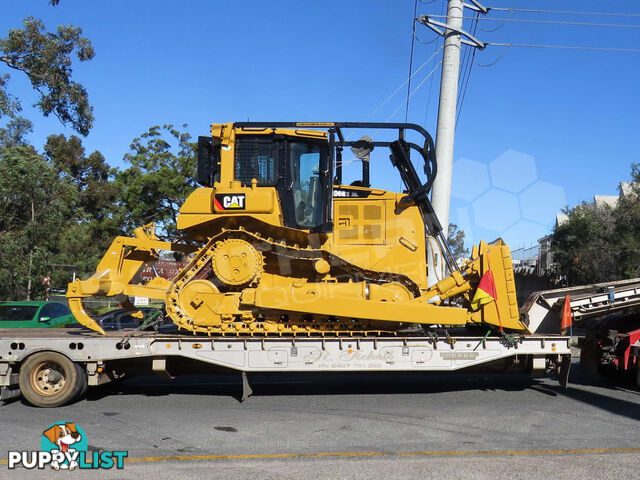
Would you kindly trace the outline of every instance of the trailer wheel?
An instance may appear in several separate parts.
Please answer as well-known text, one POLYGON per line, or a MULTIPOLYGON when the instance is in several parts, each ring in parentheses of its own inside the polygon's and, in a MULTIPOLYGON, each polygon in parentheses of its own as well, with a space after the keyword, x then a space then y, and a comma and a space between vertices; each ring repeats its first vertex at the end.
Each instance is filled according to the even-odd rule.
POLYGON ((640 389, 640 366, 639 366, 636 373, 636 384, 640 389))
POLYGON ((72 400, 78 400, 84 397, 87 392, 88 388, 88 381, 87 374, 85 370, 80 364, 74 363, 74 367, 76 368, 78 376, 78 390, 76 394, 72 398, 72 400))
POLYGON ((23 398, 32 405, 40 407, 57 407, 70 402, 81 393, 87 380, 80 367, 65 356, 54 352, 40 352, 29 357, 21 364, 19 376, 19 385, 23 398))

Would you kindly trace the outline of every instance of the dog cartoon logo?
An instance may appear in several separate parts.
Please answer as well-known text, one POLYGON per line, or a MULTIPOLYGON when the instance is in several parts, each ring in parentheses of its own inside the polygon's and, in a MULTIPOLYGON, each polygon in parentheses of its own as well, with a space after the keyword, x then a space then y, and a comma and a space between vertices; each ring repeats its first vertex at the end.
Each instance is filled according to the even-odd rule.
MULTIPOLYGON (((59 421, 48 426, 41 434, 41 451, 27 450, 20 450, 8 451, 7 468, 11 470, 19 467, 29 470, 35 469, 39 470, 51 468, 58 470, 80 470, 123 469, 125 460, 128 456, 128 450, 88 450, 89 446, 86 434, 76 423, 68 421, 59 421)), ((37 431, 41 431, 39 427, 37 431)))
POLYGON ((69 422, 58 422, 48 427, 43 433, 41 445, 43 451, 48 451, 54 454, 62 453, 64 460, 61 462, 53 460, 50 465, 56 470, 63 469, 73 470, 78 467, 78 452, 87 450, 88 443, 85 435, 81 428, 75 423, 69 422))

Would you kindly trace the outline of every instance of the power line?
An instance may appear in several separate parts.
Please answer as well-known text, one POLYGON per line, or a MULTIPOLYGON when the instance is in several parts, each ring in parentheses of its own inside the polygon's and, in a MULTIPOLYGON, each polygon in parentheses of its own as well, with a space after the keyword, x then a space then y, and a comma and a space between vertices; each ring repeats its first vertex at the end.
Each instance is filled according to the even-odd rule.
MULTIPOLYGON (((459 85, 457 98, 460 98, 465 81, 465 77, 470 73, 469 67, 470 49, 471 47, 467 45, 464 52, 461 64, 462 65, 460 78, 462 79, 459 85)), ((474 17, 475 23, 472 22, 472 35, 474 35, 477 29, 478 19, 479 13, 476 13, 474 17)))
POLYGON ((538 44, 526 44, 504 43, 500 43, 486 42, 485 45, 490 46, 517 47, 539 48, 556 49, 569 49, 576 50, 599 51, 625 52, 640 53, 640 49, 611 48, 607 47, 599 47, 577 46, 550 45, 538 44))
MULTIPOLYGON (((458 84, 457 99, 460 99, 465 82, 465 79, 468 73, 468 67, 469 69, 468 61, 470 57, 469 49, 473 47, 467 46, 464 51, 461 62, 460 61, 461 66, 460 71, 460 80, 458 84)), ((459 107, 461 105, 457 102, 456 111, 459 107)), ((458 115, 456 112, 456 117, 458 115)))
MULTIPOLYGON (((432 76, 430 80, 429 91, 427 98, 427 103, 424 116, 423 127, 427 129, 427 121, 430 105, 431 98, 432 94, 433 82, 434 77, 432 76)), ((444 11, 447 0, 442 0, 441 5, 440 14, 443 15, 444 11)), ((442 39, 443 42, 440 49, 444 48, 444 39, 440 36, 435 36, 434 41, 442 39)))
MULTIPOLYGON (((477 47, 468 47, 466 48, 472 48, 473 51, 470 57, 470 61, 466 78, 464 81, 464 86, 462 89, 462 94, 459 101, 455 124, 457 128, 457 126, 460 116, 466 94, 467 88, 468 86, 472 68, 473 68, 475 56, 477 51, 477 47)), ((472 35, 475 36, 478 27, 479 19, 479 12, 477 12, 475 17, 475 23, 473 27, 472 35)))
MULTIPOLYGON (((431 76, 438 68, 442 63, 442 61, 441 61, 436 64, 436 65, 418 85, 410 94, 409 97, 410 99, 421 87, 431 76)), ((404 104, 404 102, 397 107, 394 111, 385 121, 386 122, 390 121, 398 112, 402 107, 404 104)))
POLYGON ((475 57, 477 50, 476 48, 473 48, 469 70, 466 79, 462 93, 461 99, 460 101, 456 119, 456 127, 458 122, 466 94, 467 88, 471 74, 471 70, 473 66, 475 57))
POLYGON ((415 37, 418 43, 423 45, 427 45, 435 43, 436 41, 440 39, 440 37, 439 36, 435 36, 434 39, 433 39, 429 41, 423 41, 416 35, 415 37))
MULTIPOLYGON (((506 23, 507 22, 502 22, 497 26, 493 28, 488 29, 486 28, 481 28, 481 31, 489 33, 495 32, 496 31, 503 27, 506 23)), ((510 14, 509 18, 513 18, 513 13, 515 12, 510 12, 510 14)))
MULTIPOLYGON (((423 124, 423 127, 426 128, 427 118, 429 110, 430 105, 430 101, 432 93, 433 81, 433 75, 430 82, 429 89, 429 90, 427 98, 427 102, 423 124)), ((440 49, 441 51, 442 47, 442 45, 440 49)))
POLYGON ((505 56, 509 49, 509 47, 506 47, 503 52, 503 53, 499 55, 496 59, 486 64, 478 63, 478 67, 490 67, 496 64, 505 56))
MULTIPOLYGON (((640 28, 640 25, 598 23, 586 22, 557 21, 551 20, 515 19, 517 18, 500 18, 484 17, 479 20, 488 21, 496 21, 509 22, 528 23, 547 24, 560 25, 583 26, 597 27, 620 28, 640 28)), ((429 17, 437 18, 442 16, 436 15, 431 15, 429 17)), ((476 17, 461 17, 464 19, 473 19, 476 17)))
POLYGON ((366 117, 365 121, 369 120, 372 117, 390 100, 409 82, 410 78, 413 78, 416 75, 441 51, 443 47, 441 45, 420 67, 415 70, 409 79, 406 80, 400 85, 382 102, 366 117))
POLYGON ((410 52, 410 58, 408 79, 408 83, 406 103, 405 120, 405 124, 408 120, 408 116, 410 96, 410 92, 412 71, 413 57, 415 41, 416 21, 418 0, 414 0, 414 10, 413 17, 412 34, 412 38, 410 52))
MULTIPOLYGON (((462 65, 461 71, 462 73, 461 78, 463 78, 463 80, 466 73, 466 69, 468 68, 469 50, 470 46, 467 46, 464 50, 462 57, 461 65, 462 65)), ((461 84, 458 89, 458 98, 459 98, 461 91, 461 84)))
POLYGON ((496 7, 488 7, 489 11, 493 10, 500 11, 520 12, 527 13, 569 14, 572 15, 592 15, 603 16, 626 17, 640 17, 640 14, 614 13, 595 12, 573 11, 556 11, 552 10, 530 9, 502 8, 496 7))

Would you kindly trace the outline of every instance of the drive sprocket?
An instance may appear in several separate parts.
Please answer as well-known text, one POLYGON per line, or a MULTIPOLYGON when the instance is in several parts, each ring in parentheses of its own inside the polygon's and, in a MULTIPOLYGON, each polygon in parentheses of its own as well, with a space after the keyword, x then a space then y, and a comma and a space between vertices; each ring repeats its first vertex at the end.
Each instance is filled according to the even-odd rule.
POLYGON ((225 284, 232 286, 252 285, 257 284, 263 271, 264 260, 262 253, 258 251, 255 247, 245 240, 236 238, 230 238, 216 242, 211 259, 211 263, 213 271, 218 279, 225 284))

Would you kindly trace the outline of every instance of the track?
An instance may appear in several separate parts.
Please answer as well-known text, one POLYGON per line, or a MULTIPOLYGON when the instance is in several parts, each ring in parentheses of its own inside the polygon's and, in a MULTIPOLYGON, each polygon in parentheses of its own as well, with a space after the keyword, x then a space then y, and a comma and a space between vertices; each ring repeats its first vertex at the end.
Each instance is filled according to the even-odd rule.
POLYGON ((300 335, 327 334, 336 336, 393 334, 401 326, 397 324, 339 317, 319 317, 287 311, 261 311, 240 308, 242 289, 257 285, 264 270, 270 271, 269 265, 281 265, 285 262, 292 270, 316 276, 313 265, 316 261, 323 261, 331 271, 332 277, 341 282, 367 282, 377 284, 397 283, 416 296, 421 293, 414 282, 404 275, 372 271, 354 265, 327 251, 279 242, 239 228, 235 230, 225 230, 213 237, 198 252, 185 268, 174 278, 167 294, 166 310, 168 314, 179 327, 189 331, 211 335, 300 335), (215 265, 216 250, 224 247, 224 242, 243 241, 258 252, 250 279, 246 285, 225 285, 216 278, 215 265))

